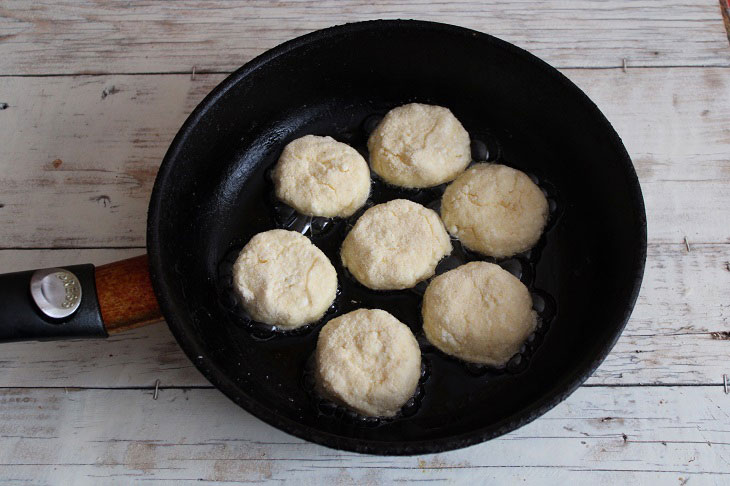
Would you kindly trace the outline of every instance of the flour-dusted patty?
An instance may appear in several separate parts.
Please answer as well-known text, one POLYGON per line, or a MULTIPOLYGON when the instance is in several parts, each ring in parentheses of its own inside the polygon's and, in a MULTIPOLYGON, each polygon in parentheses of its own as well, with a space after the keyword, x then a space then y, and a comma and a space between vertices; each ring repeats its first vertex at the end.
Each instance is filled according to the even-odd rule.
POLYGON ((422 306, 423 328, 427 339, 443 352, 469 362, 501 366, 517 353, 525 340, 536 329, 536 314, 532 307, 532 299, 526 287, 514 276, 497 265, 484 262, 471 262, 433 278, 425 293, 422 306))
POLYGON ((322 316, 335 299, 337 286, 337 274, 329 259, 304 236, 296 232, 277 229, 256 234, 242 250, 233 266, 233 279, 235 288, 242 301, 242 305, 255 321, 291 329, 316 321, 322 316))
POLYGON ((372 289, 385 290, 410 288, 420 281, 432 276, 439 261, 452 250, 450 239, 437 213, 409 200, 397 199, 371 207, 361 216, 346 237, 341 248, 342 263, 360 283, 372 289))
POLYGON ((413 395, 419 381, 421 366, 421 354, 417 341, 408 327, 386 311, 375 309, 359 309, 331 320, 324 326, 319 334, 316 351, 316 384, 322 394, 348 406, 363 415, 387 417, 393 416, 413 395))
POLYGON ((389 111, 370 136, 368 142, 372 169, 384 180, 392 184, 405 187, 418 188, 435 186, 454 179, 471 161, 470 141, 469 134, 449 109, 440 106, 412 103, 395 108, 389 111))
POLYGON ((366 161, 355 149, 330 137, 308 135, 290 142, 284 149, 272 174, 277 197, 303 214, 314 216, 331 217, 348 217, 364 204, 368 197, 370 188, 370 173, 366 161))
POLYGON ((447 187, 442 199, 441 216, 448 231, 457 238, 467 247, 482 254, 499 258, 513 255, 529 249, 537 243, 546 224, 548 213, 548 203, 545 196, 537 185, 524 172, 502 165, 485 163, 472 166, 447 187))

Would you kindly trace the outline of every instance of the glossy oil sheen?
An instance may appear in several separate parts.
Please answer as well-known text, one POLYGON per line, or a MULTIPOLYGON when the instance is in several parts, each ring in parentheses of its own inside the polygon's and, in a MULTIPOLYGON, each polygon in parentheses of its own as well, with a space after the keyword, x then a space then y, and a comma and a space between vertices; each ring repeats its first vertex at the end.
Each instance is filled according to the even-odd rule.
MULTIPOLYGON (((451 449, 483 441, 524 424, 556 404, 587 378, 611 348, 629 316, 639 288, 645 255, 645 214, 636 176, 621 142, 595 106, 559 73, 525 52, 486 35, 451 26, 413 21, 378 21, 338 27, 300 38, 270 51, 232 75, 206 99, 186 123, 168 153, 158 176, 150 207, 148 242, 153 282, 170 328, 192 361, 217 386, 241 406, 284 431, 333 447, 382 454, 411 454, 451 449), (548 194, 552 208, 549 226, 535 251, 500 263, 526 281, 546 322, 526 346, 524 357, 514 359, 505 371, 469 366, 435 351, 421 336, 420 304, 422 289, 377 293, 354 282, 340 265, 339 246, 350 222, 295 219, 293 228, 307 233, 337 267, 340 289, 334 308, 322 322, 282 336, 251 324, 235 309, 226 272, 234 255, 255 233, 290 224, 286 211, 275 204, 267 174, 287 142, 306 134, 330 135, 363 151, 367 131, 392 107, 414 101, 448 106, 472 135, 474 153, 528 172, 548 194), (395 419, 368 424, 323 405, 306 384, 306 367, 325 319, 361 307, 387 309, 419 336, 428 370, 416 405, 395 419)), ((372 193, 371 204, 402 196, 437 209, 441 188, 409 192, 378 183, 372 193)), ((455 243, 455 257, 442 263, 440 270, 475 257, 455 243)))
MULTIPOLYGON (((452 238, 453 251, 438 264, 436 275, 473 261, 485 261, 498 264, 521 280, 531 292, 538 315, 538 329, 529 337, 520 353, 512 358, 504 369, 466 363, 446 356, 428 342, 423 332, 420 312, 423 294, 430 279, 422 282, 410 289, 391 291, 375 291, 362 286, 342 265, 339 252, 344 238, 365 210, 377 204, 400 198, 414 201, 439 212, 440 201, 447 184, 427 189, 405 189, 386 184, 373 174, 370 195, 365 205, 349 218, 315 218, 301 214, 276 199, 270 166, 263 176, 268 193, 265 200, 270 204, 268 227, 300 232, 307 237, 328 256, 338 272, 338 291, 334 304, 318 322, 293 330, 281 329, 253 321, 241 306, 232 281, 232 266, 246 240, 236 239, 220 263, 218 273, 218 292, 230 318, 245 333, 237 339, 254 338, 261 354, 265 354, 270 347, 279 349, 281 340, 287 342, 290 354, 311 357, 320 329, 329 319, 359 308, 378 308, 386 310, 398 317, 409 326, 421 345, 424 363, 428 363, 432 380, 423 380, 414 397, 396 418, 387 420, 367 419, 333 404, 320 396, 306 383, 312 379, 311 365, 302 366, 300 361, 293 363, 269 356, 272 372, 290 382, 296 380, 296 372, 301 373, 311 404, 324 413, 320 420, 343 420, 369 427, 381 425, 418 414, 425 394, 434 394, 436 403, 456 394, 433 387, 430 382, 448 382, 464 389, 474 386, 474 377, 480 378, 476 385, 483 387, 505 375, 523 372, 536 352, 557 312, 557 306, 549 293, 535 286, 535 269, 540 263, 543 249, 551 231, 560 218, 554 186, 533 176, 533 180, 541 187, 552 203, 547 225, 540 241, 529 252, 498 260, 469 251, 456 239, 452 238), (444 361, 460 363, 462 371, 454 373, 451 363, 445 366, 444 361)), ((492 131, 483 131, 479 139, 472 135, 472 163, 496 163, 514 166, 507 158, 513 152, 504 150, 492 131)), ((367 159, 366 141, 374 122, 382 118, 382 114, 373 114, 366 117, 358 130, 341 133, 316 133, 330 136, 355 148, 367 159)))

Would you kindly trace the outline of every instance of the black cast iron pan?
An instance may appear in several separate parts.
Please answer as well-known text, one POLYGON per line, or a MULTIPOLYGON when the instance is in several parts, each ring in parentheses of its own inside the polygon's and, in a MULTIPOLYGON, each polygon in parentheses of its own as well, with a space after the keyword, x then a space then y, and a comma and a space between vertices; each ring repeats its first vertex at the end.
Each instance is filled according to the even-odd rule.
MULTIPOLYGON (((378 454, 417 454, 455 449, 491 439, 533 420, 564 399, 591 374, 609 352, 628 319, 639 290, 646 253, 646 221, 641 191, 631 161, 617 134, 595 105, 559 72, 523 50, 485 34, 449 25, 416 21, 374 21, 337 26, 294 39, 259 56, 228 77, 196 108, 175 138, 161 166, 150 201, 147 239, 151 282, 164 317, 184 351, 206 377, 237 404, 268 423, 296 436, 335 448, 378 454), (365 420, 316 397, 307 370, 319 330, 328 317, 360 307, 386 309, 421 335, 420 291, 373 292, 355 283, 339 264, 338 248, 352 221, 307 221, 276 204, 267 172, 287 142, 305 134, 329 135, 364 151, 368 130, 392 107, 415 101, 449 107, 472 135, 476 158, 507 164, 531 174, 550 197, 552 210, 548 229, 535 250, 500 264, 520 275, 533 293, 543 323, 538 333, 506 370, 469 367, 438 352, 421 339, 425 367, 419 394, 400 417, 386 421, 365 420), (328 255, 338 271, 340 291, 334 307, 322 321, 294 334, 276 335, 247 320, 230 297, 230 260, 254 233, 282 226, 302 230, 328 255)), ((37 309, 27 288, 32 271, 2 276, 2 337, 6 340, 104 335, 156 317, 156 307, 142 259, 103 267, 65 267, 76 273, 82 292, 81 307, 69 317, 53 320, 37 309)), ((370 205, 401 196, 436 208, 442 187, 421 191, 396 190, 375 180, 370 205)), ((456 245, 455 258, 465 261, 478 258, 456 245)))

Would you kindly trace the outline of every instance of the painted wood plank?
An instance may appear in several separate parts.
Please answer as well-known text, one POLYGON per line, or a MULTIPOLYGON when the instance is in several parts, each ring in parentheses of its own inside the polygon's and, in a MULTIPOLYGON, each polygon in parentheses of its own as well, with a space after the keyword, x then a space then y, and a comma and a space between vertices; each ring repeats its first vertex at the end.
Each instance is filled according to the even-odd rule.
MULTIPOLYGON (((557 66, 619 66, 626 57, 629 70, 565 70, 598 103, 623 137, 642 180, 650 218, 650 245, 646 280, 631 322, 615 349, 590 382, 544 418, 501 439, 461 451, 415 458, 384 458, 342 453, 303 442, 272 429, 236 407, 214 389, 162 389, 158 401, 150 399, 155 378, 165 386, 206 386, 206 382, 188 362, 162 323, 108 340, 0 345, 0 386, 145 387, 141 389, 0 389, 0 477, 8 484, 72 484, 284 482, 294 484, 388 484, 414 481, 447 484, 498 483, 587 484, 726 484, 730 479, 728 396, 719 384, 727 368, 730 325, 730 244, 728 232, 730 107, 717 102, 730 94, 727 69, 633 69, 638 66, 730 66, 730 55, 715 2, 572 2, 552 1, 422 3, 342 1, 123 3, 106 0, 47 4, 9 1, 0 5, 0 75, 96 72, 142 72, 229 71, 279 41, 328 25, 371 17, 374 7, 381 17, 413 17, 452 22, 492 33, 525 47, 557 66), (679 383, 715 385, 679 387, 604 387, 605 383, 679 383), (689 235, 691 253, 678 242, 689 235)), ((0 102, 10 105, 0 116, 0 149, 0 246, 143 246, 147 198, 161 157, 184 117, 223 75, 197 75, 193 82, 187 76, 84 76, 64 78, 0 78, 0 102)), ((92 250, 0 250, 0 272, 89 261, 99 264, 142 253, 143 248, 92 250)))
MULTIPOLYGON (((194 81, 187 75, 142 76, 126 75, 94 77, 0 78, 0 91, 10 106, 0 113, 0 209, 0 247, 115 246, 144 245, 146 210, 156 171, 171 139, 195 104, 224 76, 220 75, 198 75, 194 81)), ((730 242, 729 226, 725 223, 730 215, 730 163, 727 147, 730 142, 730 105, 714 101, 730 98, 730 78, 726 69, 705 68, 701 69, 630 69, 626 74, 619 70, 565 70, 566 74, 582 87, 608 116, 627 145, 639 173, 647 205, 650 241, 681 242, 686 235, 691 242, 730 242)))
POLYGON ((146 252, 145 248, 104 248, 100 249, 62 249, 20 250, 0 250, 0 273, 7 273, 42 268, 90 263, 97 265, 102 265, 116 261, 140 255, 146 252))
MULTIPOLYGON (((730 339, 726 339, 730 328, 730 269, 730 245, 695 245, 689 254, 681 244, 650 246, 644 283, 632 318, 613 351, 588 382, 594 384, 668 383, 693 384, 721 383, 723 374, 730 374, 727 358, 730 352, 730 339)), ((208 384, 183 354, 165 325, 161 323, 103 340, 19 343, 0 345, 0 386, 34 386, 107 387, 152 386, 158 378, 164 386, 199 386, 208 384)), ((144 250, 4 250, 0 251, 0 272, 58 265, 90 262, 100 264, 139 254, 144 250)))
POLYGON ((390 484, 403 481, 470 482, 508 484, 529 480, 553 484, 579 483, 614 484, 621 482, 649 484, 679 484, 688 479, 691 484, 725 484, 730 477, 730 397, 719 387, 585 387, 540 419, 500 439, 458 451, 417 457, 376 457, 336 451, 299 440, 274 429, 240 409, 216 390, 161 390, 157 400, 152 399, 150 390, 1 389, 0 399, 0 475, 6 480, 35 484, 96 484, 117 481, 275 482, 300 485, 341 484, 390 484))
POLYGON ((0 224, 3 228, 1 246, 143 246, 148 201, 156 173, 169 143, 187 115, 221 77, 217 75, 204 83, 191 81, 185 76, 165 77, 156 82, 153 77, 128 76, 105 79, 91 77, 69 78, 0 78, 0 91, 7 95, 10 107, 0 113, 4 129, 0 133, 0 224))
POLYGON ((623 58, 632 66, 730 66, 730 52, 718 2, 686 0, 669 4, 659 0, 631 2, 617 0, 599 1, 526 0, 509 2, 470 0, 443 2, 380 1, 376 3, 360 0, 317 0, 290 2, 249 1, 225 2, 136 2, 132 5, 111 0, 97 1, 29 2, 10 0, 4 2, 0 15, 0 74, 28 74, 114 72, 188 72, 196 65, 198 70, 231 71, 263 51, 291 38, 322 28, 343 23, 378 18, 411 18, 450 23, 486 32, 523 47, 558 67, 589 67, 621 66, 623 58))

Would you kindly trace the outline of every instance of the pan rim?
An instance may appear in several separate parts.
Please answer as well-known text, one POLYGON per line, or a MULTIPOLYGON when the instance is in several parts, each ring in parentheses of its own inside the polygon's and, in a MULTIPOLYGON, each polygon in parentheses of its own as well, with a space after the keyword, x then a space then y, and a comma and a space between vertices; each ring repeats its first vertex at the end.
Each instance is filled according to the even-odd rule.
POLYGON ((443 23, 415 20, 370 20, 330 27, 292 39, 257 56, 225 78, 200 102, 186 120, 174 138, 160 166, 150 199, 147 222, 147 246, 152 284, 164 317, 177 342, 196 367, 212 384, 245 410, 269 425, 299 438, 332 448, 362 453, 385 455, 410 455, 448 451, 474 445, 505 434, 525 425, 550 410, 570 395, 590 377, 612 349, 627 324, 639 293, 644 272, 647 249, 647 228, 644 201, 636 172, 621 139, 604 115, 587 95, 559 71, 527 51, 487 34, 466 28, 443 23), (328 433, 276 414, 251 397, 238 394, 232 380, 209 360, 205 359, 206 352, 197 341, 186 334, 174 307, 168 298, 173 292, 162 277, 165 267, 161 257, 160 212, 161 201, 176 159, 187 138, 199 121, 224 94, 248 74, 289 51, 334 37, 378 29, 404 29, 437 32, 459 35, 488 44, 493 48, 502 49, 541 70, 563 85, 598 123, 618 155, 616 162, 621 166, 639 224, 634 228, 638 251, 631 257, 633 279, 628 301, 611 337, 601 345, 599 353, 587 358, 568 375, 558 382, 539 400, 513 413, 499 423, 461 434, 430 440, 392 442, 350 438, 328 433))

